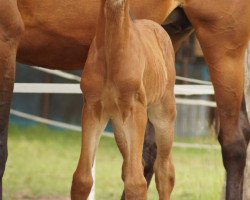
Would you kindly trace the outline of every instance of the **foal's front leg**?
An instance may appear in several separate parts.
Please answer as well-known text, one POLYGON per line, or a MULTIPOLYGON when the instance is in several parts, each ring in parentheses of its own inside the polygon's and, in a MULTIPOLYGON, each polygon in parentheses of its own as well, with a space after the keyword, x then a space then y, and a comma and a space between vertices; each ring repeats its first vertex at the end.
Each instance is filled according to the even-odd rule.
POLYGON ((88 197, 91 190, 93 184, 93 180, 91 172, 92 167, 96 151, 100 138, 101 134, 103 131, 107 123, 107 119, 102 116, 97 116, 96 109, 92 106, 85 105, 83 109, 82 116, 82 143, 81 152, 77 168, 73 176, 73 179, 71 191, 71 200, 86 200, 88 197))
POLYGON ((145 128, 146 128, 147 118, 146 108, 141 104, 137 101, 136 105, 131 107, 129 112, 125 111, 128 115, 124 121, 119 116, 112 120, 116 142, 122 154, 124 160, 122 170, 122 177, 124 182, 125 200, 147 200, 147 184, 145 179, 143 175, 142 154, 142 149, 143 145, 145 128))

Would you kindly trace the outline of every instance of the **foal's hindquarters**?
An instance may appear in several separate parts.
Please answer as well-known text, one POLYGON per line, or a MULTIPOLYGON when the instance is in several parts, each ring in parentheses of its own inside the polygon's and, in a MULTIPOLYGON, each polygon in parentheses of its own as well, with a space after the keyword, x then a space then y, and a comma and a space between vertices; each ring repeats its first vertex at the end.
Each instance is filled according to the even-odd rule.
POLYGON ((154 126, 156 136, 157 152, 157 156, 154 167, 156 178, 157 189, 161 200, 165 200, 170 199, 170 194, 173 188, 174 182, 174 168, 171 161, 171 150, 173 138, 173 133, 175 117, 176 113, 174 91, 173 91, 175 80, 174 53, 171 41, 164 30, 156 23, 146 20, 132 21, 128 14, 122 19, 124 20, 129 17, 128 21, 120 26, 112 33, 111 29, 107 29, 105 33, 105 42, 100 42, 100 38, 95 37, 89 51, 88 59, 85 65, 81 85, 84 95, 84 102, 82 124, 82 147, 81 154, 77 168, 74 174, 71 192, 71 196, 73 200, 87 199, 92 186, 93 180, 91 174, 91 170, 96 150, 101 134, 109 119, 111 119, 117 144, 123 157, 122 178, 124 182, 124 186, 126 199, 133 200, 143 200, 147 199, 147 184, 143 174, 142 150, 146 125, 148 118, 154 126), (124 30, 119 32, 119 27, 124 30), (122 27, 125 23, 127 27, 122 27), (109 37, 111 33, 113 37, 109 37))

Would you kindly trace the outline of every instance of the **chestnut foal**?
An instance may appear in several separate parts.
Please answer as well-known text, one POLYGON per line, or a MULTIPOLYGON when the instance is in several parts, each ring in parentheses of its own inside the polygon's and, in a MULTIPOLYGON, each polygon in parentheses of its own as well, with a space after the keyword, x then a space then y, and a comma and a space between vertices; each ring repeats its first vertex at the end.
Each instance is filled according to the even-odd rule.
MULTIPOLYGON (((250 137, 250 128, 243 100, 243 89, 244 71, 243 64, 244 51, 250 38, 250 7, 249 0, 215 0, 131 0, 131 9, 137 18, 147 18, 166 25, 167 16, 176 6, 180 5, 179 9, 184 17, 178 18, 173 12, 174 23, 166 28, 172 32, 173 43, 176 49, 182 42, 183 30, 188 34, 184 21, 189 20, 194 28, 208 64, 213 84, 215 88, 215 93, 220 121, 219 141, 222 147, 223 162, 227 173, 227 179, 226 200, 242 200, 243 175, 246 159, 246 150, 250 137)), ((13 88, 15 77, 15 59, 23 63, 58 69, 82 69, 82 64, 86 59, 89 46, 95 32, 97 14, 100 1, 78 0, 42 0, 10 0, 0 0, 0 200, 2 195, 2 182, 7 156, 8 122, 13 88)), ((145 168, 145 176, 149 183, 152 176, 152 166, 154 162, 155 153, 154 134, 150 124, 146 136, 144 152, 145 168)))
POLYGON ((93 183, 91 174, 91 170, 96 150, 101 134, 109 119, 111 119, 114 130, 116 141, 124 160, 122 171, 126 199, 141 200, 147 199, 147 184, 143 175, 142 154, 142 150, 145 130, 148 117, 154 127, 156 136, 157 152, 157 156, 154 167, 157 189, 161 200, 169 199, 174 183, 174 169, 170 157, 173 138, 174 123, 176 114, 174 91, 175 76, 174 55, 173 47, 170 39, 162 27, 153 21, 145 20, 132 20, 129 14, 129 0, 102 0, 96 34, 90 48, 81 83, 81 87, 84 94, 84 102, 82 124, 82 145, 81 154, 77 168, 74 174, 71 192, 71 198, 74 200, 80 200, 87 199, 93 183))

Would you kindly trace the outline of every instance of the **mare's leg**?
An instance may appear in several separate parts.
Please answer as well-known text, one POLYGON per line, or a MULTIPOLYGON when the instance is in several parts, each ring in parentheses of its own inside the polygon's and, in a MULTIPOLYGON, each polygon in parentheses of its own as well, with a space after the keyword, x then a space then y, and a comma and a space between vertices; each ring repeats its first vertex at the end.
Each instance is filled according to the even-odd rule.
POLYGON ((227 174, 226 195, 226 199, 230 200, 237 199, 242 199, 243 179, 244 170, 246 159, 246 152, 247 142, 245 139, 243 130, 240 127, 240 112, 241 104, 243 97, 243 54, 244 56, 243 50, 239 50, 238 53, 240 55, 234 55, 233 57, 226 55, 223 56, 223 58, 214 63, 209 65, 212 81, 214 86, 220 121, 220 129, 218 137, 220 143, 222 148, 223 161, 227 174))
MULTIPOLYGON (((210 70, 211 76, 215 91, 216 96, 216 100, 218 108, 220 121, 220 129, 218 139, 221 145, 222 149, 223 162, 227 173, 226 195, 226 199, 230 200, 237 199, 242 199, 243 179, 244 170, 246 159, 246 151, 247 143, 244 136, 243 131, 240 127, 240 111, 241 103, 243 96, 243 62, 240 61, 243 60, 243 57, 235 57, 233 58, 226 56, 221 60, 217 62, 216 61, 216 65, 210 66, 210 70)), ((243 54, 241 51, 239 54, 243 54)))
POLYGON ((194 27, 202 48, 206 60, 208 64, 211 77, 214 87, 220 122, 220 129, 218 137, 222 150, 223 162, 227 173, 226 200, 241 200, 242 196, 244 167, 246 162, 246 151, 247 143, 240 125, 240 113, 243 96, 244 70, 244 58, 245 50, 248 41, 250 28, 248 23, 250 7, 247 1, 242 1, 238 5, 238 1, 234 0, 229 4, 224 0, 217 1, 216 5, 212 4, 209 0, 205 0, 199 3, 194 0, 188 0, 184 8, 187 15, 194 27))
POLYGON ((71 191, 71 200, 86 200, 91 190, 93 184, 93 180, 92 176, 91 171, 95 156, 96 151, 100 138, 101 134, 106 126, 108 120, 102 116, 97 116, 96 113, 103 113, 95 110, 97 108, 93 106, 89 106, 85 104, 83 109, 82 118, 82 141, 81 152, 77 168, 73 176, 72 186, 71 191))
POLYGON ((135 105, 131 107, 127 113, 128 115, 124 121, 121 117, 116 117, 112 122, 115 134, 115 138, 118 146, 122 154, 123 158, 122 177, 124 182, 125 200, 147 200, 147 184, 143 174, 142 154, 142 150, 147 119, 146 109, 143 105, 136 101, 135 105))
POLYGON ((175 175, 174 167, 172 163, 171 154, 171 150, 173 141, 174 133, 174 125, 176 114, 175 99, 173 91, 169 90, 165 98, 159 103, 150 107, 148 113, 149 119, 152 123, 154 127, 155 131, 155 135, 157 148, 157 155, 156 160, 154 165, 154 169, 156 178, 156 184, 159 195, 160 200, 170 200, 170 195, 174 187, 175 175))
MULTIPOLYGON (((170 14, 163 26, 163 27, 168 33, 174 46, 175 52, 178 50, 182 43, 186 38, 190 36, 190 35, 193 31, 192 25, 191 25, 182 8, 178 7, 170 14)), ((153 167, 156 157, 156 151, 155 136, 154 129, 151 123, 149 122, 148 122, 145 134, 145 138, 143 148, 144 171, 144 175, 147 181, 148 188, 154 172, 153 171, 153 167)), ((125 200, 125 196, 123 192, 122 198, 120 199, 125 200)))
POLYGON ((5 164, 7 159, 7 136, 9 116, 12 94, 15 76, 16 53, 18 44, 21 34, 24 30, 24 26, 21 17, 17 8, 16 0, 7 1, 5 0, 0 0, 0 62, 0 179, 0 200, 2 195, 2 179, 5 168, 5 164))

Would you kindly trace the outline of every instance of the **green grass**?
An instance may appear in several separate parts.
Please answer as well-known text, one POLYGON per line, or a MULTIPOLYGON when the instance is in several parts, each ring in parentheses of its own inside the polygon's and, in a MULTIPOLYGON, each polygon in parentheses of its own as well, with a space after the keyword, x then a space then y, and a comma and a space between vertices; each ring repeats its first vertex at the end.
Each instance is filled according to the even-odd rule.
MULTIPOLYGON (((51 197, 69 197, 69 193, 72 177, 74 171, 78 160, 80 149, 80 133, 50 130, 43 126, 35 127, 23 128, 11 126, 9 133, 9 156, 4 178, 4 199, 8 200, 17 199, 26 199, 32 197, 36 199, 40 196, 51 197)), ((174 164, 176 169, 176 184, 171 199, 176 200, 215 200, 220 198, 223 183, 224 171, 222 165, 220 151, 216 150, 209 150, 187 149, 174 148, 173 153, 174 164)), ((122 159, 113 139, 111 138, 102 137, 99 147, 96 162, 96 200, 115 200, 119 199, 123 186, 120 176, 121 166, 122 159)), ((149 191, 148 199, 153 200, 157 199, 157 194, 153 181, 149 191)), ((215 143, 214 139, 203 139, 211 143, 215 143)), ((190 144, 198 139, 187 139, 190 144)))

